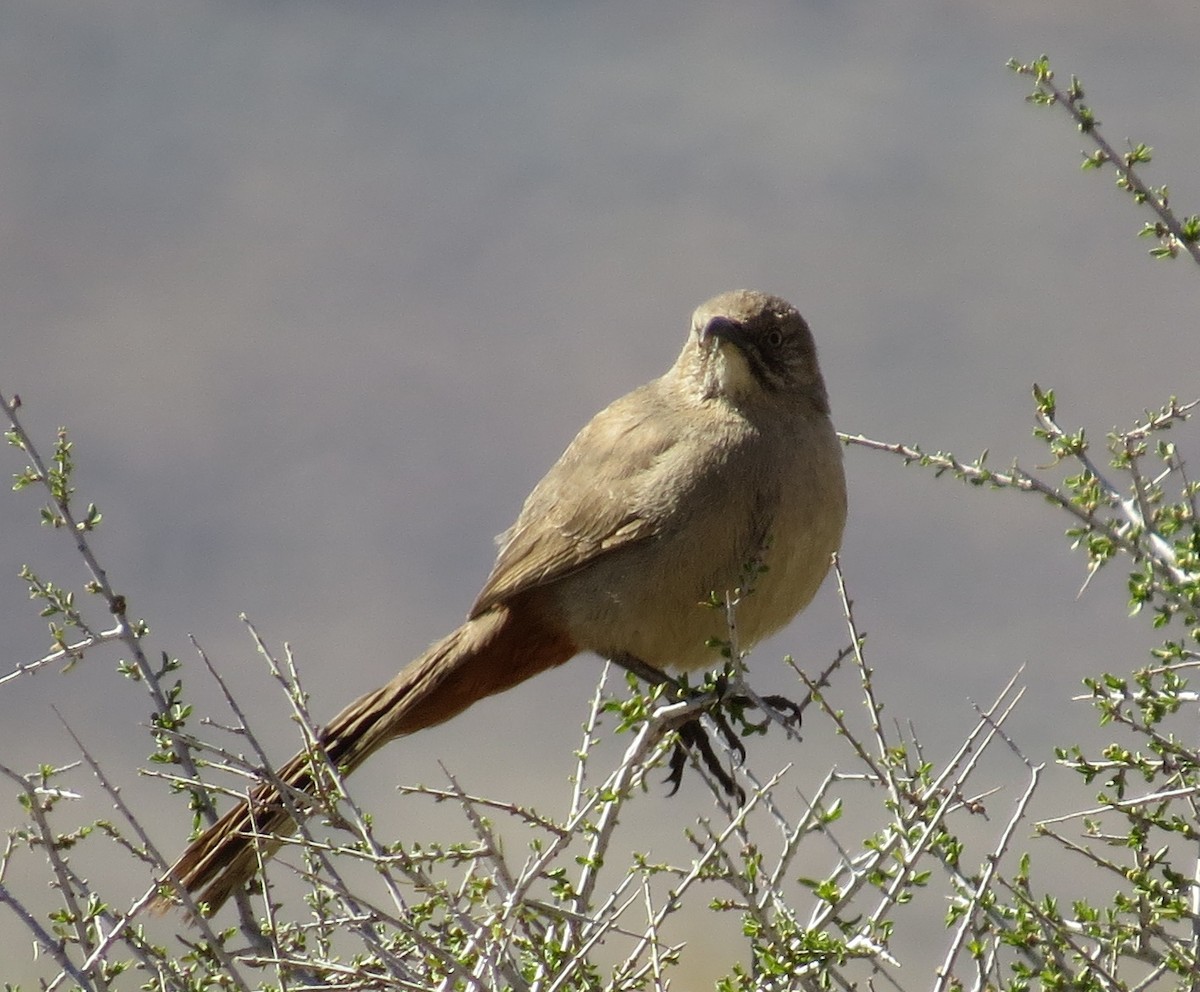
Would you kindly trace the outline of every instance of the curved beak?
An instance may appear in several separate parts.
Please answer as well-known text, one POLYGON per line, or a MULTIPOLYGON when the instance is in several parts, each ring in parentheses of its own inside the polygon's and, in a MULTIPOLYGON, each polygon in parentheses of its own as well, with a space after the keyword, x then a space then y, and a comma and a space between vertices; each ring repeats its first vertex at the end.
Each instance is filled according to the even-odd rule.
POLYGON ((698 332, 698 340, 701 345, 706 345, 712 340, 728 342, 743 350, 746 341, 745 331, 742 325, 732 318, 721 315, 717 315, 710 318, 698 332))

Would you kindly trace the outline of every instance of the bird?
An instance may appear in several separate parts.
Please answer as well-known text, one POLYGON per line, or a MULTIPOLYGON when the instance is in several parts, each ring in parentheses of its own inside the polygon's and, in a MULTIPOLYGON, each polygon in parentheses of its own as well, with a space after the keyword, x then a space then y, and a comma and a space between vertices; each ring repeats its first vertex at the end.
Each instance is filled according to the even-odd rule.
MULTIPOLYGON (((667 372, 611 403, 583 428, 528 496, 514 524, 499 537, 496 562, 462 625, 432 645, 386 684, 351 703, 322 728, 317 742, 334 766, 348 775, 388 742, 453 718, 482 698, 505 691, 586 651, 615 660, 636 671, 697 670, 720 663, 712 642, 728 637, 728 617, 710 603, 742 585, 748 566, 756 572, 753 588, 735 607, 739 647, 748 648, 787 623, 809 604, 823 580, 843 536, 848 507, 843 462, 811 329, 795 307, 774 294, 744 289, 719 294, 695 309, 682 351, 667 372)), ((174 904, 173 889, 185 889, 212 914, 253 878, 261 856, 269 855, 296 826, 273 783, 264 781, 192 841, 164 877, 157 909, 174 904)), ((310 754, 303 750, 280 768, 276 776, 291 789, 312 793, 316 785, 310 754)), ((496 738, 496 727, 479 728, 480 737, 496 738)))

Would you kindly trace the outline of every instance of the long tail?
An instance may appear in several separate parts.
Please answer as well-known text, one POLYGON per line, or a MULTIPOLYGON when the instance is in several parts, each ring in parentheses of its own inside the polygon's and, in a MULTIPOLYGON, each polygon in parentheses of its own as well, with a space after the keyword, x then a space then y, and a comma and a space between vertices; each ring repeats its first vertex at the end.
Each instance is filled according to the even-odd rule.
MULTIPOLYGON (((318 739, 334 765, 348 775, 390 740, 450 719, 483 697, 500 692, 572 657, 577 651, 570 639, 520 604, 500 605, 468 622, 431 647, 384 686, 352 702, 325 727, 318 739)), ((269 855, 280 845, 261 840, 263 835, 285 836, 297 829, 273 785, 264 782, 251 792, 249 800, 236 805, 190 844, 172 868, 174 879, 214 912, 252 877, 258 865, 258 849, 269 855)), ((289 760, 278 772, 278 778, 291 788, 310 794, 313 788, 312 759, 303 751, 289 760)), ((154 906, 160 911, 170 907, 170 899, 160 898, 154 906)))

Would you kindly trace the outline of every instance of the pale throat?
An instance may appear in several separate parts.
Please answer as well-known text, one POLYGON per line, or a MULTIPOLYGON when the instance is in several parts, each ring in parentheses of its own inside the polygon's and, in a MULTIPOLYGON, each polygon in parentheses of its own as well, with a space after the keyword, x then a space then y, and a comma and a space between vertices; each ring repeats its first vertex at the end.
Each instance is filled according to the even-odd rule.
POLYGON ((706 358, 704 372, 704 398, 714 398, 721 396, 736 401, 761 390, 761 386, 758 382, 745 357, 736 346, 718 341, 706 358))

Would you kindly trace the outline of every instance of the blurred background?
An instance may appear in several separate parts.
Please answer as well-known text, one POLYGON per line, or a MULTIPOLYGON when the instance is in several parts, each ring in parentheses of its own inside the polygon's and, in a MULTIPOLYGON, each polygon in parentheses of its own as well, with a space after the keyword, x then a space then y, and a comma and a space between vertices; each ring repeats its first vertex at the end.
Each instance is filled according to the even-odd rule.
MULTIPOLYGON (((1154 145, 1148 180, 1169 183, 1179 213, 1200 210, 1200 85, 1194 68, 1200 16, 1195 0, 1093 1, 1086 9, 1037 1, 549 3, 198 2, 7 0, 0 17, 0 389, 22 395, 25 420, 48 453, 58 424, 73 432, 81 497, 105 513, 94 544, 131 613, 151 622, 150 648, 192 660, 191 633, 251 705, 263 736, 280 760, 295 750, 294 730, 237 615, 244 610, 272 644, 292 643, 317 717, 327 717, 460 622, 526 492, 596 409, 670 365, 698 302, 731 287, 765 288, 795 302, 813 325, 840 429, 1033 467, 1046 457, 1030 437, 1032 382, 1057 389, 1061 421, 1100 436, 1169 397, 1197 395, 1196 276, 1189 261, 1154 263, 1134 235, 1145 219, 1103 174, 1079 172, 1081 141, 1063 112, 1032 109, 1005 60, 1049 53, 1061 79, 1078 72, 1109 139, 1154 145)), ((883 699, 942 759, 1020 664, 1031 690, 1011 729, 1034 758, 1087 735, 1091 710, 1068 701, 1085 673, 1140 665, 1155 638, 1144 618, 1119 622, 1126 591, 1120 566, 1077 597, 1084 570, 1060 536, 1066 522, 1027 497, 977 492, 855 447, 846 452, 852 509, 842 560, 883 699)), ((384 753, 355 779, 387 836, 435 836, 451 828, 393 793, 399 782, 444 783, 441 761, 470 791, 563 809, 579 731, 601 664, 588 656, 384 753)), ((135 771, 150 748, 145 691, 114 676, 115 651, 98 652, 66 676, 49 669, 0 687, 0 762, 21 770, 78 756, 55 711, 87 742, 173 853, 188 833, 187 814, 135 771)), ((17 570, 26 561, 61 585, 83 585, 68 539, 39 528, 37 492, 0 498, 0 672, 42 655, 48 639, 17 570)), ((817 671, 847 639, 831 583, 801 620, 754 654, 752 672, 762 691, 795 690, 780 656, 817 671)), ((669 852, 683 826, 712 811, 711 797, 692 779, 676 798, 643 797, 636 843, 669 852)), ((691 943, 680 987, 706 987, 737 958, 704 913, 677 933, 691 943)), ((848 755, 815 719, 802 752, 754 741, 754 760, 802 760, 813 775, 848 755)), ((216 693, 198 671, 186 677, 195 704, 223 720, 216 693)), ((27 949, 25 931, 0 911, 0 945, 27 949)), ((26 857, 5 882, 42 898, 26 857)), ((1002 817, 1024 783, 1013 767, 1011 787, 991 800, 1002 817)), ((75 782, 101 812, 109 805, 83 774, 75 782)), ((132 876, 114 881, 131 899, 149 880, 132 876)), ((21 818, 8 798, 5 826, 21 818)))

